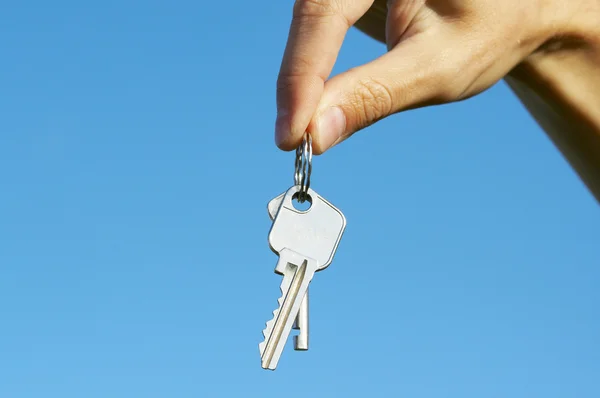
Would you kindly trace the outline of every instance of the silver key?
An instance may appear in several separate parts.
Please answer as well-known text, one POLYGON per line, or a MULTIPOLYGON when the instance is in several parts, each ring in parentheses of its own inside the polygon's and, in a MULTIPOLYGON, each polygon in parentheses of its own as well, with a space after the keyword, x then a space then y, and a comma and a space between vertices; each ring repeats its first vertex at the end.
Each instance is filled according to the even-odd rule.
MULTIPOLYGON (((308 350, 309 342, 309 309, 308 305, 309 295, 308 290, 301 304, 298 314, 295 319, 293 326, 293 330, 298 330, 298 335, 293 336, 294 345, 294 349, 300 351, 304 351, 308 350)), ((269 202, 267 206, 268 212, 272 222, 275 218, 285 195, 285 192, 280 195, 269 202)))
POLYGON ((283 276, 281 287, 282 297, 278 300, 279 306, 273 313, 273 319, 268 322, 263 332, 265 339, 259 346, 263 368, 274 370, 277 365, 285 344, 315 272, 326 268, 331 263, 346 225, 345 217, 340 211, 312 190, 308 189, 308 199, 312 206, 306 211, 297 210, 291 201, 300 190, 301 186, 294 186, 287 191, 276 215, 269 236, 269 243, 273 251, 280 255, 275 271, 283 276))
POLYGON ((309 330, 309 311, 308 306, 309 294, 308 289, 303 299, 298 313, 296 317, 294 322, 293 329, 298 330, 298 334, 295 336, 293 336, 294 345, 294 349, 298 351, 304 351, 308 350, 309 330))
MULTIPOLYGON (((319 266, 317 270, 320 271, 326 268, 330 265, 338 245, 346 226, 346 219, 342 212, 326 200, 311 189, 308 190, 312 200, 311 207, 305 211, 297 210, 291 202, 294 195, 298 192, 300 188, 295 186, 273 199, 268 204, 268 210, 271 220, 275 220, 281 208, 285 197, 290 202, 286 204, 285 208, 299 214, 313 212, 314 219, 320 217, 320 215, 315 215, 313 207, 316 198, 324 205, 334 211, 340 219, 331 218, 332 224, 327 228, 335 230, 337 224, 340 227, 339 236, 332 249, 331 252, 324 251, 326 254, 321 256, 319 266), (329 257, 325 257, 329 252, 329 257)), ((320 229, 320 224, 327 223, 327 220, 322 220, 314 225, 318 224, 320 229)), ((277 249, 270 245, 273 251, 277 253, 277 249)), ((269 241, 271 245, 271 237, 269 236, 269 241)), ((271 235, 273 233, 273 227, 270 233, 271 235)))

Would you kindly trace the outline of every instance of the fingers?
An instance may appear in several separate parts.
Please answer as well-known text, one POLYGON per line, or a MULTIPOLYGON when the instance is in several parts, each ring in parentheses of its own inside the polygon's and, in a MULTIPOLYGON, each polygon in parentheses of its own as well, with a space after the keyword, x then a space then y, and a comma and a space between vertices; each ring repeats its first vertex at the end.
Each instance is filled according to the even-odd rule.
POLYGON ((447 59, 452 47, 439 38, 432 40, 426 35, 419 35, 418 39, 406 41, 374 61, 343 73, 330 79, 325 85, 322 97, 308 130, 313 136, 314 154, 319 154, 348 137, 355 132, 391 114, 410 108, 451 101, 455 94, 451 89, 458 86, 447 83, 455 71, 445 66, 454 64, 447 59))
MULTIPOLYGON (((289 36, 277 83, 277 114, 275 138, 277 145, 284 150, 291 150, 297 147, 313 116, 323 93, 325 82, 330 74, 347 31, 369 8, 374 0, 296 0, 289 36)), ((313 135, 313 140, 319 141, 319 137, 313 135)))
POLYGON ((428 24, 423 16, 419 18, 415 18, 418 13, 424 14, 428 13, 427 8, 423 8, 425 0, 408 1, 402 0, 387 0, 387 13, 379 17, 385 19, 385 29, 386 43, 389 51, 395 47, 402 40, 406 40, 411 36, 425 30, 428 24))

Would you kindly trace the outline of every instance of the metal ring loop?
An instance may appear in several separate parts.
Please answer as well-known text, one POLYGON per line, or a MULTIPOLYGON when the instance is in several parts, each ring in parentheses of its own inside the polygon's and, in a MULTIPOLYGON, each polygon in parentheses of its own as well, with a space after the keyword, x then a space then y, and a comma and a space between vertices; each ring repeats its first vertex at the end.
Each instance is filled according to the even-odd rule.
POLYGON ((300 146, 296 149, 295 165, 294 182, 295 185, 300 185, 301 183, 301 172, 302 154, 302 150, 300 146))
POLYGON ((300 186, 300 190, 298 193, 298 200, 301 204, 308 198, 308 190, 310 186, 310 178, 312 170, 312 137, 306 132, 301 145, 296 149, 294 182, 296 186, 300 186))

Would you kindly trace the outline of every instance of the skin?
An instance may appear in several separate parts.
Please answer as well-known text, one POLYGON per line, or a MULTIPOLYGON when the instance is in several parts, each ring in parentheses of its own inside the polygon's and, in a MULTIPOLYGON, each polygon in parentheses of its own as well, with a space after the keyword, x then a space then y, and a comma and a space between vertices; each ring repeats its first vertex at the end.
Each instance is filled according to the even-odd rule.
POLYGON ((478 94, 504 79, 582 179, 596 199, 600 202, 600 0, 391 0, 302 0, 296 0, 289 36, 277 82, 277 114, 275 140, 281 150, 293 150, 299 145, 305 132, 312 134, 314 154, 321 154, 366 127, 390 115, 410 109, 464 100, 478 94), (331 71, 347 31, 352 25, 387 46, 387 51, 377 59, 332 77, 331 71))

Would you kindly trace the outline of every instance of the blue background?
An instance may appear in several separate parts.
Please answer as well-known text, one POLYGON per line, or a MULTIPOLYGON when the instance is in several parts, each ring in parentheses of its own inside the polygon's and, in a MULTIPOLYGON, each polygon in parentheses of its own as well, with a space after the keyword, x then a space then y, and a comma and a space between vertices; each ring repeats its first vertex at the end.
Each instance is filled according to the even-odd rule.
MULTIPOLYGON (((309 352, 293 352, 290 341, 275 373, 261 369, 258 350, 262 330, 277 302, 280 277, 273 272, 277 259, 267 245, 267 202, 292 185, 293 155, 274 146, 275 82, 288 30, 292 2, 261 2, 137 1, 37 1, 3 2, 0 13, 0 397, 387 397, 600 397, 600 266, 600 210, 597 203, 503 82, 470 101, 407 112, 379 122, 314 161, 313 188, 345 212, 349 224, 332 266, 315 277, 311 289, 311 346, 309 352)), ((348 36, 334 73, 365 63, 386 49, 353 29, 348 36)))

